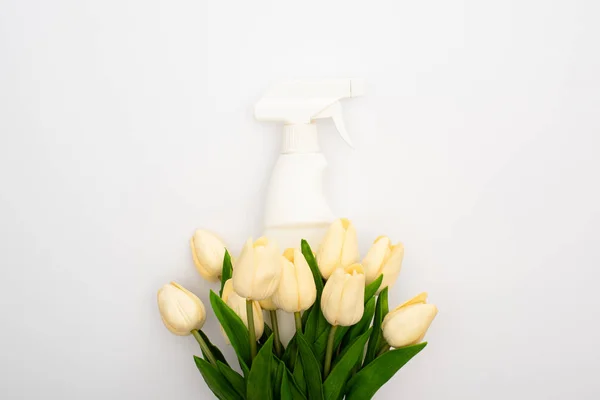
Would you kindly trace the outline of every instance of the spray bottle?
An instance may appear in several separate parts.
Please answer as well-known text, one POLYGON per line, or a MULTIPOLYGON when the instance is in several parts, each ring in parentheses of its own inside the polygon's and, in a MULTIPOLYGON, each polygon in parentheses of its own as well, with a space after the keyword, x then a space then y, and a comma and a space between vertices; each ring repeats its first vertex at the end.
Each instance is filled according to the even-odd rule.
POLYGON ((264 226, 265 230, 264 235, 276 240, 282 249, 290 247, 298 247, 302 238, 306 239, 316 251, 328 227, 335 217, 327 203, 323 190, 323 173, 327 163, 319 148, 316 119, 331 118, 343 140, 352 147, 352 143, 345 129, 340 99, 364 95, 364 81, 359 79, 333 79, 316 81, 296 81, 280 83, 271 88, 255 106, 255 116, 257 120, 283 122, 283 138, 281 152, 272 173, 267 192, 264 226))

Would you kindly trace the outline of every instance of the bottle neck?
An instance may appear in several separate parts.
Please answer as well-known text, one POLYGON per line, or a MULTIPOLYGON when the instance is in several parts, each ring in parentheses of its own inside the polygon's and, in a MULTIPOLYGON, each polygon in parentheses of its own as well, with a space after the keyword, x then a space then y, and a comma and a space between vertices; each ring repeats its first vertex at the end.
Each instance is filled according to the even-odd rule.
POLYGON ((288 124, 284 125, 284 133, 281 152, 284 154, 295 153, 315 153, 320 151, 317 135, 316 123, 311 123, 309 124, 288 124))

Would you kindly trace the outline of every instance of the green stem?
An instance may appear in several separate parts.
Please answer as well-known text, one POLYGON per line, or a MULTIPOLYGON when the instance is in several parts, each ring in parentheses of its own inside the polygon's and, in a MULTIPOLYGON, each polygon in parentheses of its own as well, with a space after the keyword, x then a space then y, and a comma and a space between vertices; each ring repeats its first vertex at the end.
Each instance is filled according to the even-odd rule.
POLYGON ((254 324, 253 305, 252 300, 246 300, 246 307, 248 324, 249 336, 249 341, 251 353, 251 358, 253 361, 257 354, 257 348, 255 328, 254 324))
POLYGON ((278 322, 277 315, 277 311, 275 310, 269 310, 273 334, 274 335, 275 347, 276 355, 280 358, 283 352, 279 334, 278 322))
POLYGON ((324 381, 329 374, 331 367, 331 363, 333 350, 333 346, 335 337, 335 333, 337 329, 337 325, 333 325, 329 332, 326 350, 324 369, 324 381))
POLYGON ((299 312, 294 312, 296 330, 298 333, 302 333, 302 324, 301 313, 299 312))
POLYGON ((195 329, 191 331, 191 332, 194 337, 199 344, 203 352, 208 359, 209 362, 216 367, 217 365, 216 359, 214 355, 212 353, 210 349, 202 337, 196 329, 195 329))

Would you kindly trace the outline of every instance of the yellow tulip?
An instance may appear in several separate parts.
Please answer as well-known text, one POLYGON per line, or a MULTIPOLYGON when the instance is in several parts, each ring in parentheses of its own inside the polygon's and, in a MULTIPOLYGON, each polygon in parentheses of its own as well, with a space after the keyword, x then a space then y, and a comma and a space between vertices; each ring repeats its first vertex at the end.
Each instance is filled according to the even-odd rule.
POLYGON ((197 230, 194 234, 190 241, 193 260, 197 270, 203 278, 210 282, 215 282, 219 280, 222 273, 223 260, 226 248, 222 240, 212 233, 204 230, 197 230))
POLYGON ((390 239, 385 236, 379 236, 375 241, 366 256, 363 260, 362 264, 365 270, 366 283, 370 284, 383 273, 383 280, 378 291, 382 291, 385 287, 392 286, 396 280, 400 272, 404 255, 404 247, 402 243, 392 244, 390 239))
POLYGON ((233 270, 233 286, 236 293, 245 298, 252 300, 263 300, 269 298, 278 287, 281 274, 281 257, 277 244, 263 237, 252 243, 252 238, 247 241, 239 257, 233 270))
POLYGON ((308 309, 316 301, 316 288, 313 276, 310 268, 303 254, 297 249, 288 248, 282 257, 282 276, 278 287, 273 296, 273 301, 277 307, 289 313, 298 312, 308 309))
POLYGON ((365 279, 363 268, 360 264, 354 264, 345 268, 337 268, 326 283, 322 293, 321 304, 321 308, 324 315, 328 322, 332 325, 349 326, 357 323, 362 317, 364 310, 364 301, 365 279))
POLYGON ((204 324, 206 319, 206 313, 205 308, 201 300, 195 295, 175 282, 171 282, 160 289, 157 294, 158 307, 163 323, 173 334, 181 336, 189 335, 193 329, 200 330, 204 324))
POLYGON ((338 219, 331 224, 321 244, 317 253, 317 262, 322 275, 325 279, 329 279, 334 270, 339 267, 346 267, 359 261, 358 241, 356 231, 353 224, 347 219, 338 219))
POLYGON ((382 324, 383 335, 388 344, 392 347, 398 348, 420 343, 438 312, 436 305, 426 303, 427 297, 427 293, 421 293, 412 299, 397 307, 386 315, 382 324))

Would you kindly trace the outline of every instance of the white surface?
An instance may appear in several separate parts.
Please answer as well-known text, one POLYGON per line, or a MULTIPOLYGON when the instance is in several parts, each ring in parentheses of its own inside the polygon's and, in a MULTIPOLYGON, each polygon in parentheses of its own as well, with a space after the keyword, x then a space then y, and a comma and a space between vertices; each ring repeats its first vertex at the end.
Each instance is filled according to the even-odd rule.
MULTIPOLYGON (((428 336, 431 345, 375 397, 417 400, 592 399, 600 398, 598 313, 600 124, 600 3, 596 1, 303 1, 173 2, 64 0, 60 1, 4 0, 0 3, 0 274, 1 283, 0 397, 4 399, 198 399, 210 396, 190 357, 198 350, 192 338, 176 338, 161 325, 154 297, 161 284, 174 278, 207 298, 206 289, 191 262, 187 241, 196 226, 217 230, 237 249, 248 235, 259 234, 266 181, 278 151, 281 127, 253 121, 252 107, 271 81, 284 78, 362 76, 368 81, 368 96, 344 102, 348 127, 357 149, 350 151, 333 131, 332 123, 320 122, 321 142, 329 161, 328 190, 334 210, 355 220, 364 252, 380 232, 405 241, 407 253, 400 281, 390 297, 392 305, 425 289, 441 311, 428 336)), ((209 334, 220 342, 214 316, 209 318, 209 334)))

